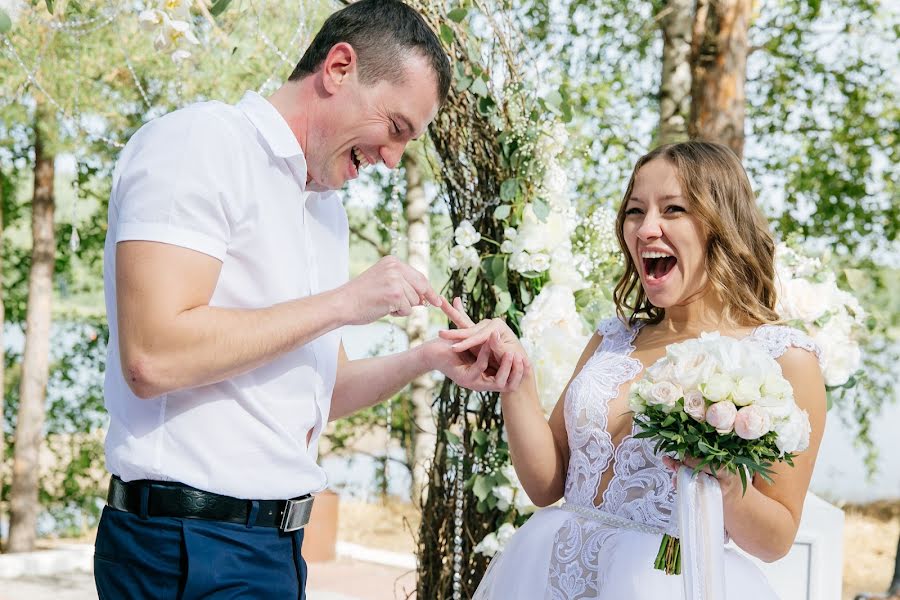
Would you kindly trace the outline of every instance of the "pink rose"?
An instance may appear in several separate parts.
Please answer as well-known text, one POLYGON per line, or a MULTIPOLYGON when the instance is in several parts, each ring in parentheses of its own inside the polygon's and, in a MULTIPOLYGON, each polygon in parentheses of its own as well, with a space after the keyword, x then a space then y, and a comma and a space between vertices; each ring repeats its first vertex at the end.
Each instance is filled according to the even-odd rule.
POLYGON ((705 421, 706 409, 705 401, 701 392, 697 390, 688 391, 684 396, 684 411, 695 420, 699 422, 705 421))
POLYGON ((710 425, 716 429, 719 434, 725 434, 731 432, 733 428, 737 412, 735 405, 729 401, 721 401, 712 404, 706 411, 706 420, 710 425))
POLYGON ((753 405, 748 405, 738 410, 734 422, 734 429, 736 434, 743 439, 751 440, 756 439, 768 433, 771 429, 771 419, 768 412, 760 407, 753 405))

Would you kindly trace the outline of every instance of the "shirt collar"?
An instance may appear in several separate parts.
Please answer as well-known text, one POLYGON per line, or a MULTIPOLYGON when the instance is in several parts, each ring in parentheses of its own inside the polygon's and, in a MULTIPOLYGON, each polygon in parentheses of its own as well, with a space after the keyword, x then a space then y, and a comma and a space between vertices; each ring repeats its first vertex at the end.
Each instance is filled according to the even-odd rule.
POLYGON ((289 158, 298 156, 305 159, 302 148, 284 118, 270 102, 256 92, 247 91, 237 105, 255 127, 274 155, 281 158, 289 158))

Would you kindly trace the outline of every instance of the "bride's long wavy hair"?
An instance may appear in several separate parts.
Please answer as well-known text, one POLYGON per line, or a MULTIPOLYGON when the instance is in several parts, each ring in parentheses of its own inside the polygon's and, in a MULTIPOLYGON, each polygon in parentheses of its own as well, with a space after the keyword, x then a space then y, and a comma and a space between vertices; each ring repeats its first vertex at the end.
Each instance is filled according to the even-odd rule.
POLYGON ((727 147, 721 144, 701 141, 691 141, 660 146, 639 159, 634 168, 616 218, 616 231, 619 244, 625 258, 625 271, 614 289, 614 300, 619 318, 633 326, 638 321, 657 323, 664 319, 664 308, 653 306, 642 287, 638 271, 625 242, 623 231, 627 201, 631 197, 637 172, 646 164, 658 158, 668 161, 675 169, 682 191, 708 240, 706 250, 706 268, 709 284, 724 302, 726 320, 734 324, 748 326, 777 322, 779 318, 774 309, 776 302, 776 289, 774 279, 774 242, 767 222, 758 207, 749 180, 738 157, 727 147))

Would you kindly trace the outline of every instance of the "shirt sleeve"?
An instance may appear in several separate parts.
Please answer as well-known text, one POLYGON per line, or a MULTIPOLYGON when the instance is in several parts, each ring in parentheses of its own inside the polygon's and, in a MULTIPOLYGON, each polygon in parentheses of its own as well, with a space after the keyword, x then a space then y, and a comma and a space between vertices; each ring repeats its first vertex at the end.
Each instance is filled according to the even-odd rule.
POLYGON ((139 132, 136 147, 118 175, 114 197, 117 207, 116 242, 140 240, 168 243, 204 253, 220 260, 224 260, 233 229, 239 221, 239 205, 240 175, 237 138, 225 119, 205 111, 188 108, 165 116, 147 126, 148 130, 139 132))

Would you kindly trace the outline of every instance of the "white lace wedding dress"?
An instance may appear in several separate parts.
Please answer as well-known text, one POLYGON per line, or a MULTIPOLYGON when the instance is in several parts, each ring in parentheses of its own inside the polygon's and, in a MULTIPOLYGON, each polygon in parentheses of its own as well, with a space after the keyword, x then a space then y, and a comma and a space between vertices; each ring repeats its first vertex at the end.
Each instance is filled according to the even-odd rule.
MULTIPOLYGON (((536 512, 492 561, 473 600, 664 600, 683 599, 682 576, 670 576, 653 567, 663 533, 679 536, 672 472, 664 466, 651 441, 633 438, 634 430, 615 448, 607 430, 608 404, 618 397, 620 385, 633 381, 643 368, 640 362, 631 356, 639 327, 629 329, 617 319, 604 320, 597 329, 603 341, 568 388, 564 411, 570 452, 563 507, 547 507, 536 512), (614 473, 599 505, 595 504, 601 477, 610 468, 614 473)), ((778 600, 761 571, 749 559, 730 549, 724 555, 727 600, 778 600)), ((744 338, 747 343, 760 343, 776 359, 793 345, 818 353, 812 340, 797 330, 783 326, 763 325, 744 338)))

